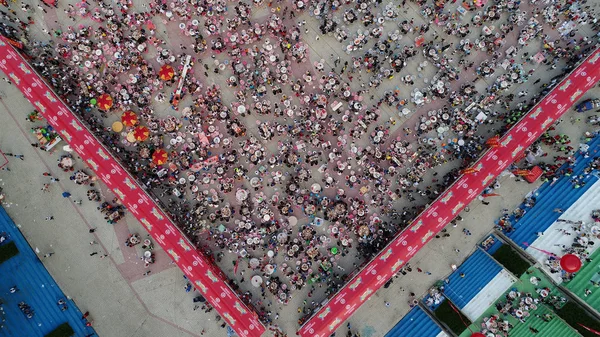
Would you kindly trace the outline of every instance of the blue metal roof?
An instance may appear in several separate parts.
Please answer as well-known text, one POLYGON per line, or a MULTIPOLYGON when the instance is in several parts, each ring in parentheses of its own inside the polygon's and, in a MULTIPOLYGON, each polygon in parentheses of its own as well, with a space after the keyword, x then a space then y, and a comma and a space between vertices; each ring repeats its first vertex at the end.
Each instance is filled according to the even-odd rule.
POLYGON ((502 270, 502 267, 483 251, 478 248, 458 269, 449 276, 449 283, 445 284, 444 295, 454 303, 458 308, 462 309, 502 270), (464 272, 464 277, 459 276, 464 272))
POLYGON ((400 320, 384 337, 413 337, 417 336, 422 337, 436 337, 443 330, 419 307, 414 307, 411 311, 400 320))
POLYGON ((19 250, 17 255, 0 264, 0 291, 1 305, 3 309, 4 327, 0 329, 0 336, 13 337, 43 337, 63 323, 68 322, 75 332, 75 336, 84 336, 94 333, 94 329, 85 326, 85 322, 81 319, 82 314, 73 301, 69 300, 46 269, 14 223, 4 209, 0 206, 0 233, 9 237, 3 244, 13 241, 19 250), (33 317, 28 319, 18 306, 22 302, 26 303, 34 313, 33 317), (61 306, 57 303, 59 299, 64 299, 68 308, 62 312, 61 306), (11 294, 10 289, 15 285, 19 290, 11 294))

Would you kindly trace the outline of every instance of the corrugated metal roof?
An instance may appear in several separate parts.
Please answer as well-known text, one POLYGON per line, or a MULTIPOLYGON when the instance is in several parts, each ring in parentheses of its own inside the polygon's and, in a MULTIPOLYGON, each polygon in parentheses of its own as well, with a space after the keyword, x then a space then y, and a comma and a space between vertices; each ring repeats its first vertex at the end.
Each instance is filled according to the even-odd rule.
POLYGON ((415 307, 394 326, 384 337, 413 337, 417 336, 422 337, 434 337, 439 336, 442 330, 420 307, 415 307))

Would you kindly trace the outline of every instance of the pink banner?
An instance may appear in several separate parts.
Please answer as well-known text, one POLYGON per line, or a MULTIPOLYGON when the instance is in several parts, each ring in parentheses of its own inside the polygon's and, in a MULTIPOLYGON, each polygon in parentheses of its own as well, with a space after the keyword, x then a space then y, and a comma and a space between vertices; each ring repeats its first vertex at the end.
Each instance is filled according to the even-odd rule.
POLYGON ((221 276, 220 270, 209 261, 201 252, 197 251, 153 200, 138 184, 134 179, 78 119, 5 38, 0 36, 0 68, 13 82, 36 108, 61 135, 86 163, 118 197, 128 209, 144 226, 152 236, 177 264, 193 284, 240 337, 258 337, 266 330, 258 319, 256 313, 244 304, 221 276))
POLYGON ((328 337, 385 283, 428 242, 454 218, 504 170, 518 158, 538 138, 574 104, 583 94, 598 82, 600 74, 600 51, 596 50, 582 64, 557 86, 500 140, 500 145, 487 151, 479 161, 472 166, 477 171, 461 177, 428 208, 415 219, 411 226, 401 233, 325 305, 302 326, 298 333, 303 337, 328 337))

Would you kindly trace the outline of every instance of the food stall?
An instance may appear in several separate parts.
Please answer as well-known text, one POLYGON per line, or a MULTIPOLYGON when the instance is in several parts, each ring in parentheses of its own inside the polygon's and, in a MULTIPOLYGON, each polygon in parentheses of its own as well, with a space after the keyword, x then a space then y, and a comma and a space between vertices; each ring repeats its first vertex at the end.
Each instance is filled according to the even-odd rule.
POLYGON ((49 151, 59 143, 62 139, 54 129, 49 125, 45 126, 41 126, 32 128, 32 132, 36 137, 40 145, 40 147, 47 151, 49 151))

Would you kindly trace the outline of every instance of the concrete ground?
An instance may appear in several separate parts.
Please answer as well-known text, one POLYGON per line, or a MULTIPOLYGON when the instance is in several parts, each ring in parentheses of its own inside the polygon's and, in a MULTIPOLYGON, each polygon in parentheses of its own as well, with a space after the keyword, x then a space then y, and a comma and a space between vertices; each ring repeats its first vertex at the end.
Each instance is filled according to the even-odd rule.
MULTIPOLYGON (((141 251, 123 245, 130 232, 145 236, 142 226, 129 215, 115 226, 106 224, 95 203, 87 202, 85 187, 75 185, 55 164, 61 152, 60 147, 53 153, 46 153, 29 146, 35 140, 29 130, 32 125, 24 119, 33 108, 16 89, 2 81, 0 87, 0 151, 25 155, 25 160, 9 157, 8 171, 0 171, 1 184, 8 197, 7 210, 33 246, 39 248, 41 254, 55 252, 51 258, 44 259, 44 263, 68 296, 75 299, 82 311, 89 310, 96 329, 100 336, 198 336, 204 329, 209 336, 226 335, 215 323, 215 312, 207 313, 193 310, 192 298, 196 295, 183 291, 185 282, 180 271, 172 264, 165 253, 157 249, 157 263, 149 269, 153 272, 147 276, 142 275, 147 271, 139 259, 141 251), (51 181, 42 175, 49 172, 61 181, 52 184, 48 194, 41 191, 42 185, 51 181), (69 191, 74 196, 67 200, 60 195, 64 191, 69 191), (50 215, 55 216, 53 221, 43 220, 50 215), (84 200, 81 207, 72 201, 84 200), (92 235, 89 228, 99 228, 92 235), (91 240, 99 243, 90 245, 91 240)), ((498 217, 501 209, 515 207, 526 193, 537 186, 504 177, 499 180, 502 185, 490 205, 486 206, 477 201, 470 205, 470 212, 462 214, 464 220, 456 228, 448 227, 451 237, 435 240, 412 259, 413 272, 397 278, 389 289, 382 289, 350 319, 354 330, 358 329, 364 336, 383 336, 408 310, 408 293, 423 294, 431 284, 449 273, 451 264, 458 264, 474 249, 474 245, 493 227, 493 220, 498 217), (460 231, 467 227, 474 235, 466 236, 460 231), (384 301, 391 302, 391 307, 384 307, 384 301)), ((317 22, 306 14, 296 19, 308 21, 309 33, 304 39, 310 43, 312 60, 325 59, 327 63, 333 63, 329 57, 330 51, 344 60, 350 57, 341 51, 341 45, 332 37, 323 37, 316 43, 317 22)), ((36 23, 31 28, 33 36, 43 36, 41 29, 63 28, 74 23, 65 19, 62 9, 66 4, 61 3, 60 8, 45 16, 41 11, 30 14, 36 23)), ((286 308, 282 308, 277 324, 291 336, 296 332, 298 315, 295 311, 305 297, 297 296, 286 308)), ((401 134, 403 126, 413 128, 418 117, 440 103, 435 102, 407 118, 401 118, 393 111, 384 107, 383 121, 393 117, 399 121, 393 131, 401 134)), ((570 116, 566 116, 557 131, 571 135, 575 143, 583 131, 592 127, 582 124, 570 124, 570 116)), ((415 18, 417 24, 425 21, 416 5, 410 3, 400 18, 415 18)), ((557 74, 539 67, 532 79, 542 78, 540 85, 557 74)), ((433 67, 428 67, 415 82, 420 87, 425 85, 423 79, 433 75, 433 67)), ((374 93, 377 99, 396 84, 389 81, 374 93)), ((403 72, 416 74, 414 68, 424 60, 421 54, 403 72)), ((540 40, 525 48, 532 54, 540 50, 540 40)), ((533 93, 539 89, 528 83, 513 91, 527 90, 533 93)), ((474 82, 480 90, 492 84, 487 79, 474 82)), ((486 58, 485 53, 476 53, 468 59, 480 62, 486 58)), ((111 200, 112 196, 105 186, 99 184, 105 198, 111 200)), ((462 74, 462 82, 474 80, 474 74, 462 74)), ((592 32, 584 26, 580 33, 590 36, 592 32)), ((179 38, 173 37, 169 43, 178 47, 179 38)), ((600 92, 589 92, 586 97, 600 97, 600 92)), ((346 334, 344 327, 339 329, 338 334, 346 334)), ((84 168, 79 160, 76 167, 84 168)), ((225 98, 232 94, 224 91, 225 98)))

